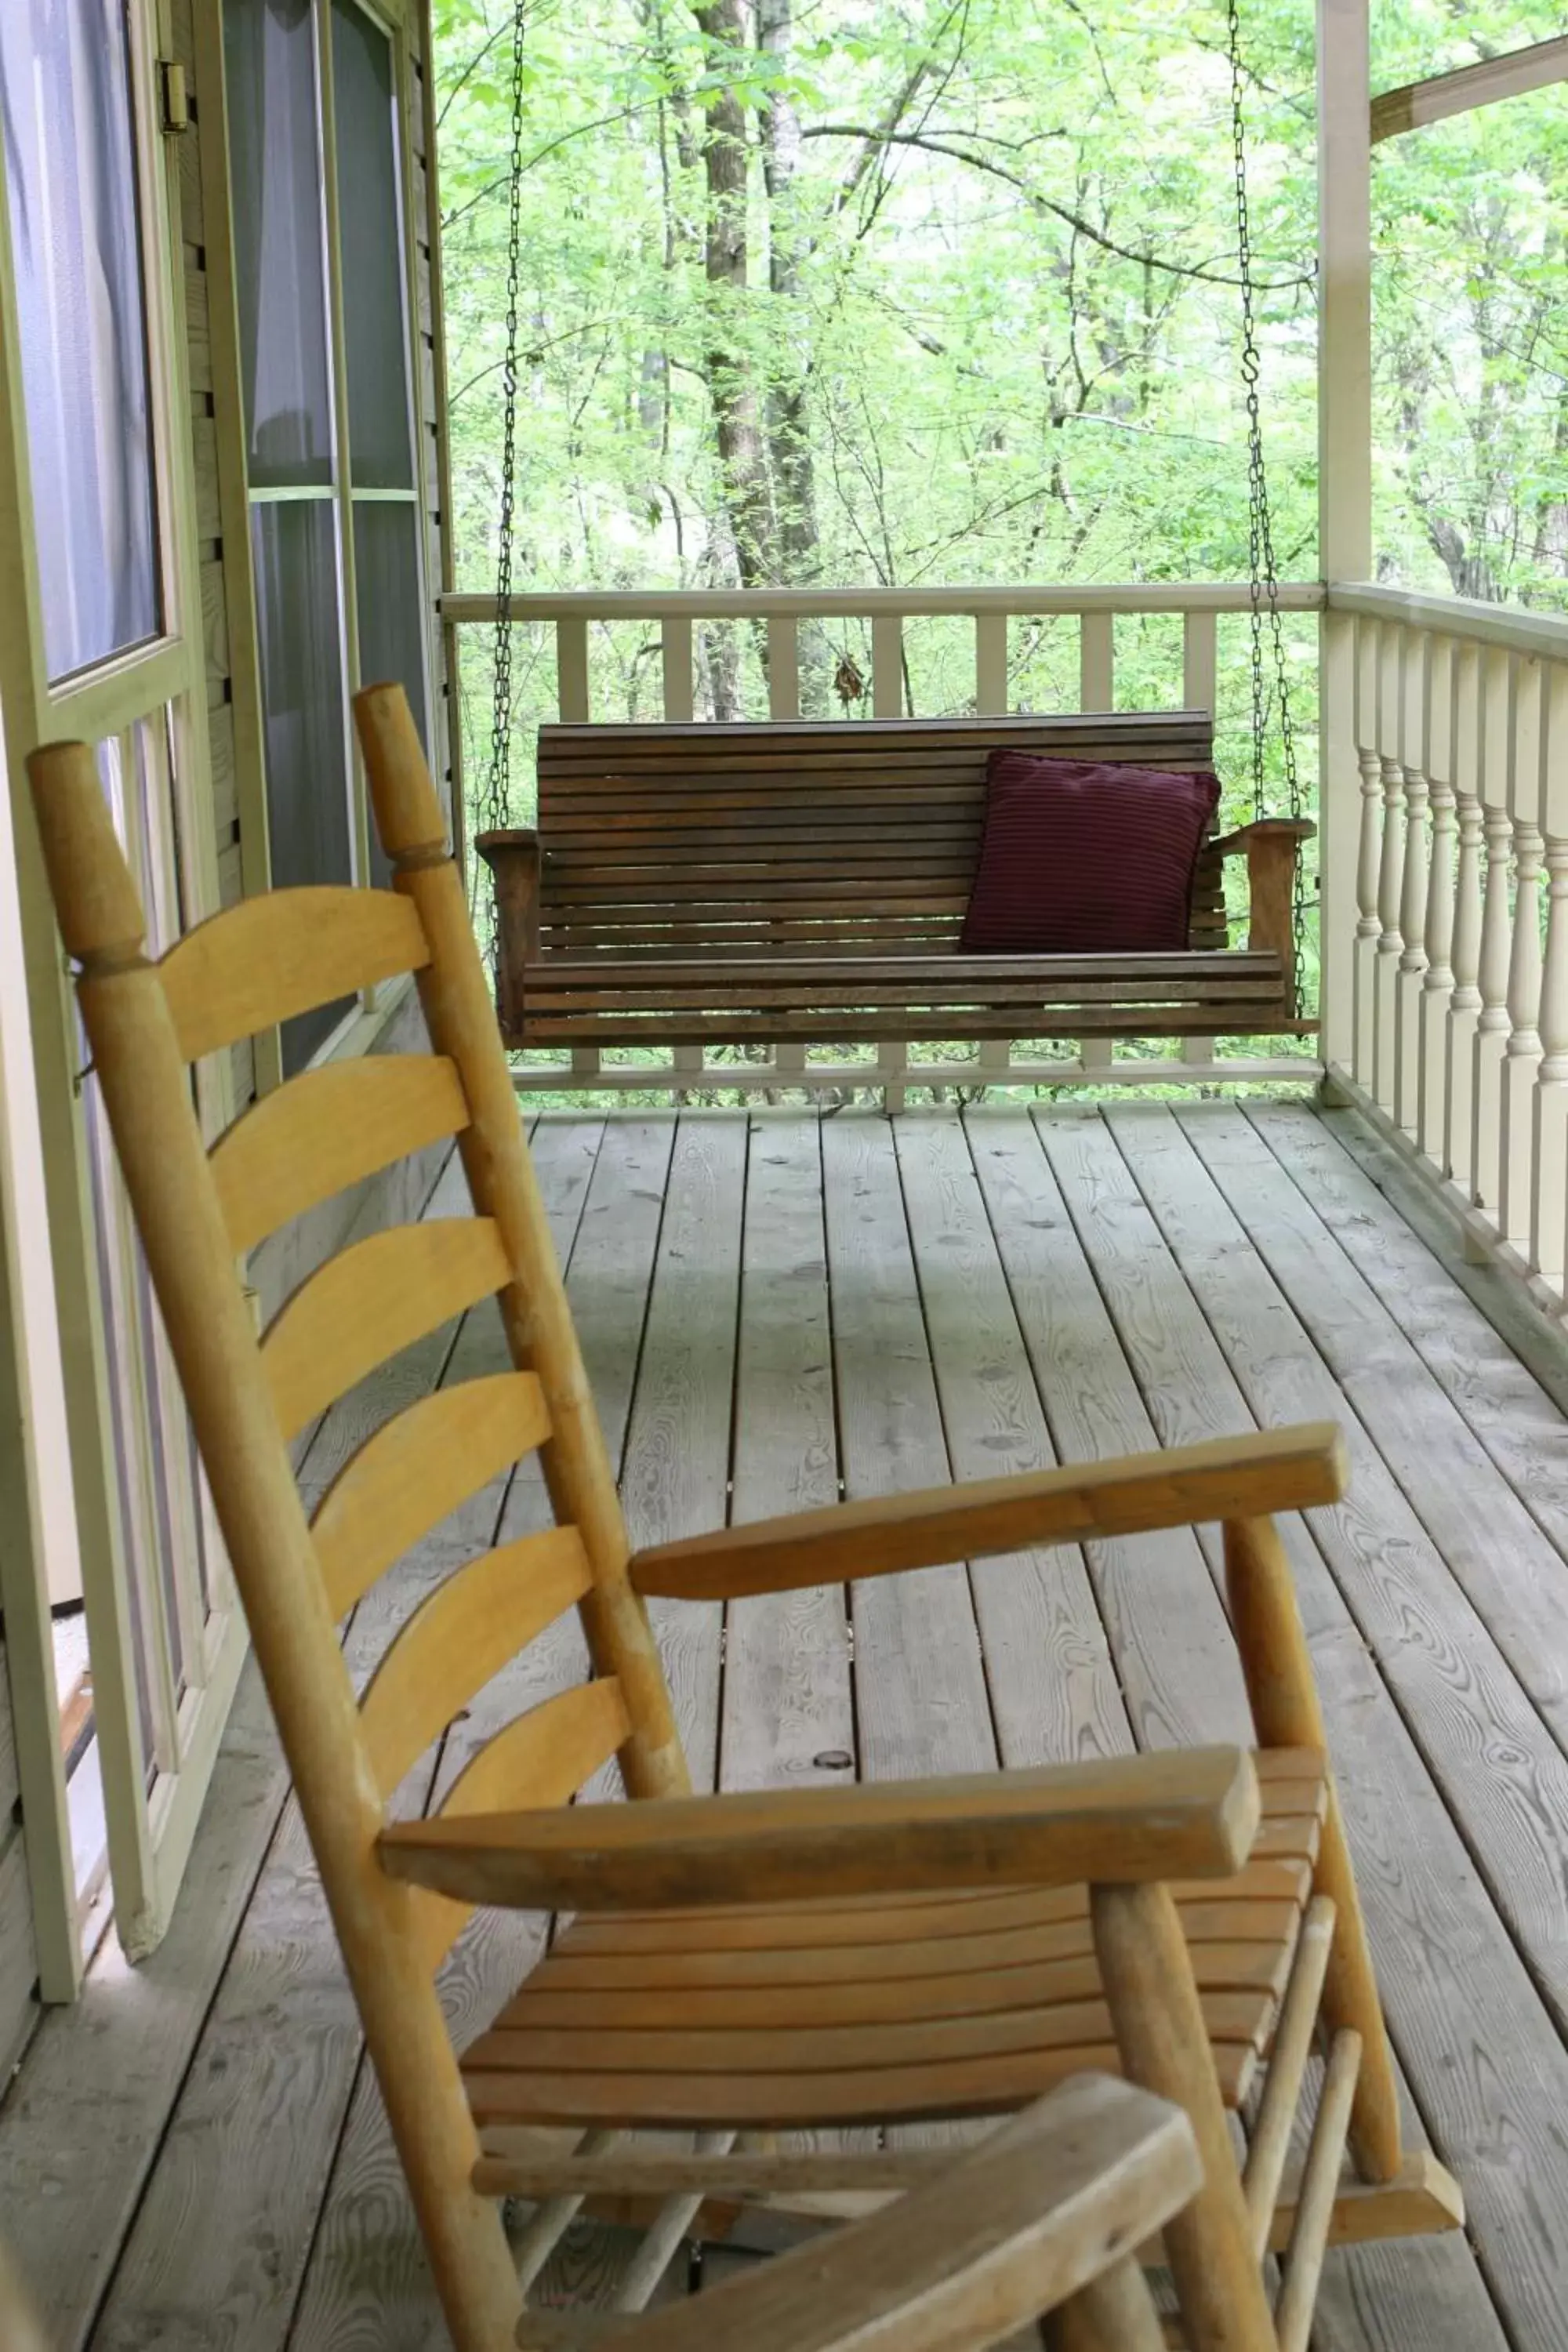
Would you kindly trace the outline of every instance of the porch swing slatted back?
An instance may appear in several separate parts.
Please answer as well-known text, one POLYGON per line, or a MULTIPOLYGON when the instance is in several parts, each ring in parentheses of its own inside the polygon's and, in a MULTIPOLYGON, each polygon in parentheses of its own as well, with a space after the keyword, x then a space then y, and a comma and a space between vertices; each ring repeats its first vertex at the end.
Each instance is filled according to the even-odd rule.
MULTIPOLYGON (((872 959, 956 950, 979 855, 990 752, 1012 747, 1062 758, 1192 772, 1213 766, 1213 730, 1205 712, 815 723, 545 726, 539 740, 540 942, 541 955, 790 956, 872 959)), ((1226 946, 1218 856, 1205 851, 1194 891, 1190 948, 1213 950, 1226 946)))
MULTIPOLYGON (((79 998, 110 1105, 126 1173, 259 1654, 333 1906, 395 1903, 404 1917, 404 1964, 429 1974, 466 1916, 466 1907, 421 1889, 390 1893, 370 1857, 388 1801, 409 1766, 493 1675, 567 1609, 584 1611, 595 1679, 519 1717, 472 1759, 447 1796, 447 1811, 564 1802, 619 1750, 634 1792, 682 1793, 685 1770, 645 1617, 626 1580, 626 1537, 472 948, 433 978, 432 932, 468 919, 459 881, 445 856, 407 877, 401 895, 361 889, 275 893, 213 917, 153 965, 142 957, 142 916, 87 751, 62 745, 34 762, 37 803, 66 944, 83 967, 79 998), (299 1075, 249 1109, 205 1152, 192 1112, 188 1064, 265 1025, 406 972, 418 974, 437 1052, 339 1063, 299 1075), (461 1151, 477 1214, 395 1226, 350 1244, 301 1282, 257 1340, 235 1260, 286 1220, 446 1137, 461 1151), (424 1597, 397 1632, 357 1706, 332 1627, 380 1576, 461 1503, 537 1451, 561 1524, 469 1559, 424 1597), (402 1410, 362 1443, 306 1522, 286 1444, 381 1362, 495 1295, 517 1368, 453 1384, 402 1410)), ((379 812, 389 848, 441 851, 443 821, 426 781, 428 805, 379 812)))
POLYGON ((1213 720, 1203 710, 859 721, 547 726, 540 730, 538 830, 481 833, 476 845, 494 870, 499 929, 498 1013, 510 1046, 826 1043, 836 1040, 1251 1034, 1298 1027, 1290 908, 1303 823, 1259 823, 1205 845, 1194 878, 1185 945, 1166 952, 972 954, 959 944, 980 855, 991 754, 1000 749, 1190 773, 1213 768, 1213 720), (1222 861, 1235 852, 1247 856, 1251 924, 1247 950, 1230 949, 1222 861))

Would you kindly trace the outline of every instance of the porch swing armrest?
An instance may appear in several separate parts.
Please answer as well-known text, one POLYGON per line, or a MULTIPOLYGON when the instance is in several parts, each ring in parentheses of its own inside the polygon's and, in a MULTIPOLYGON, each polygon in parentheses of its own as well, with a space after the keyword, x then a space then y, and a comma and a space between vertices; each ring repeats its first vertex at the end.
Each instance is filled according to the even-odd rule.
POLYGON ((497 1011, 503 1037, 521 1037, 528 970, 539 958, 542 844, 536 828, 509 827, 482 831, 474 837, 474 848, 491 869, 498 941, 496 970, 497 1011))
POLYGON ((1243 854, 1251 855, 1255 846, 1287 838, 1298 844, 1316 836, 1316 822, 1308 818, 1271 817, 1255 820, 1212 842, 1209 846, 1214 853, 1222 856, 1243 854))
POLYGON ((630 1580, 644 1595, 707 1600, 726 1599, 855 1580, 1025 1549, 1215 1520, 1247 1518, 1331 1503, 1343 1492, 1346 1472, 1342 1439, 1333 1423, 1315 1423, 1005 1478, 938 1486, 737 1526, 640 1550, 630 1560, 630 1580))
POLYGON ((584 1911, 655 1910, 1012 1885, 1136 1885, 1231 1876, 1247 1863, 1262 1816, 1258 1779, 1251 1752, 1237 1747, 1215 1747, 938 1779, 590 1804, 398 1822, 382 1831, 376 1851, 386 1874, 464 1902, 508 1908, 584 1911))
POLYGON ((1248 951, 1275 954, 1290 981, 1289 998, 1293 1008, 1296 992, 1294 921, 1297 878, 1302 844, 1316 835, 1316 824, 1307 818, 1279 817, 1258 819, 1211 845, 1219 856, 1245 854, 1247 863, 1248 916, 1248 951))

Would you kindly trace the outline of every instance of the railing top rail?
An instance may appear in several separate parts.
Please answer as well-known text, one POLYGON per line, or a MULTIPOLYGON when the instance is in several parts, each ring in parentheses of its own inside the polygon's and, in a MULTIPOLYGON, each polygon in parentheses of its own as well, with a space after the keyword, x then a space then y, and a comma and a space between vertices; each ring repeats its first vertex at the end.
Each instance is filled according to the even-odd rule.
MULTIPOLYGON (((548 591, 513 593, 510 604, 515 621, 854 617, 880 614, 903 617, 1015 615, 1033 618, 1058 614, 1237 613, 1249 610, 1252 592, 1246 583, 1193 583, 1061 584, 726 590, 548 591)), ((440 598, 442 618, 454 625, 494 623, 498 614, 495 595, 450 593, 440 598)), ((1321 583, 1288 583, 1279 587, 1279 606, 1292 613, 1321 610, 1326 593, 1321 583)))
POLYGON ((1545 658, 1568 659, 1568 621, 1519 608, 1465 599, 1421 593, 1369 583, 1331 583, 1326 594, 1330 611, 1400 623, 1405 625, 1545 658))

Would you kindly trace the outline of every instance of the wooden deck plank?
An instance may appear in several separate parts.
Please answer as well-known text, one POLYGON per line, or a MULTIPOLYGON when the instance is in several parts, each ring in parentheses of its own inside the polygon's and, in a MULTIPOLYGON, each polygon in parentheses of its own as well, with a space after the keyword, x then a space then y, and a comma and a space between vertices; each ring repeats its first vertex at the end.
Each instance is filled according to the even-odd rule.
MULTIPOLYGON (((91 2337, 93 2352, 143 2352, 149 2345, 186 2352, 211 2345, 215 2313, 234 2352, 260 2352, 281 2342, 315 2231, 316 2217, 353 2086, 361 2046, 360 2028, 297 1801, 291 1795, 205 2026, 164 2142, 91 2337)), ((356 1612, 344 1648, 356 1685, 364 1683, 395 1626, 432 1580, 430 1570, 415 1558, 383 1577, 356 1612)), ((423 1810, 436 1761, 433 1750, 407 1776, 394 1807, 401 1814, 423 1810)))
MULTIPOLYGON (((1304 1317, 1341 1311, 1347 1274, 1308 1302, 1293 1259, 1283 1296, 1241 1225, 1263 1215, 1231 1174, 1241 1224, 1171 1114, 545 1119, 534 1140, 563 1230, 575 1226, 568 1286, 629 1500, 714 1524, 722 1515, 731 1376, 735 1517, 1347 1407, 1304 1317)), ((1418 1358, 1420 1429, 1407 1423, 1400 1484, 1382 1458, 1395 1444, 1365 1399, 1351 1507, 1287 1529, 1323 1684, 1400 2053, 1436 2142, 1461 2171, 1480 2269, 1462 2239, 1334 2257, 1316 2339, 1321 2352, 1548 2352, 1568 2273, 1568 2158, 1552 2136, 1568 2100, 1568 2057, 1500 1914, 1542 1941, 1529 1955, 1543 1982, 1552 1958, 1548 1891, 1562 1883, 1565 1812, 1547 1775, 1558 1755, 1431 1540, 1430 1502, 1414 1490, 1444 1402, 1486 1449, 1483 1471, 1551 1532, 1568 1423, 1468 1307, 1445 1324, 1449 1281, 1313 1114, 1282 1106, 1258 1112, 1274 1175, 1267 1206, 1318 1255, 1331 1250, 1418 1358)), ((225 1748, 214 1806, 249 1782, 261 1821, 236 1806, 238 1853, 222 1853, 205 1826, 167 1955, 217 1864, 242 1880, 183 1967, 89 1979, 96 2040, 52 2074, 38 2063, 58 2023, 47 2018, 0 2120, 0 2198, 77 2346, 124 2240, 100 2344, 438 2352, 446 2339, 291 1815, 235 1950, 224 1958, 281 1801, 281 1769, 249 1683, 266 1759, 225 1748), (66 2082, 78 2147, 61 2172, 57 2116, 39 2098, 66 2082), (174 2128, 159 2145, 181 2071, 216 1996, 174 2128)), ((730 1784, 837 1776, 813 1759, 860 1742, 868 1773, 980 1765, 1115 1745, 1121 1704, 1095 1625, 1103 1614, 1141 1738, 1215 1738, 1231 1729, 1238 1687, 1209 1570, 1215 1534, 978 1565, 857 1593, 854 1729, 841 1593, 752 1633, 732 1613, 722 1692, 710 1645, 692 1713, 722 1705, 722 1778, 730 1784)), ((467 1318, 436 1362, 396 1369, 323 1423, 307 1474, 320 1482, 420 1376, 447 1380, 500 1368, 493 1316, 467 1318)), ((540 1923, 480 1920, 455 1950, 442 1980, 460 2039, 483 2023, 525 1969, 540 1923)), ((497 1679, 432 1759, 442 1788, 489 1727, 579 1676, 584 1655, 574 1624, 497 1679)), ((435 1536, 424 1567, 494 1523, 500 1484, 435 1536)), ((512 1481, 501 1512, 509 1536, 539 1523, 542 1490, 531 1467, 512 1481)), ((554 2284, 608 2274, 613 2248, 570 2249, 554 2284)), ((1517 1559, 1500 1572, 1516 1612, 1534 1604, 1517 1559)))
MULTIPOLYGON (((848 1499, 940 1481, 951 1470, 905 1211, 891 1121, 850 1114, 824 1124, 822 1137, 835 1377, 843 1478, 848 1499)), ((912 1778, 994 1768, 998 1757, 979 1632, 966 1568, 958 1562, 850 1587, 858 1757, 862 1779, 912 1778)), ((973 2125, 899 2126, 889 2135, 889 2145, 934 2144, 973 2137, 973 2125)))
MULTIPOLYGON (((843 1477, 850 1499, 941 1480, 947 1467, 943 1433, 906 1223, 890 1124, 885 1118, 847 1114, 825 1123, 822 1134, 835 1366, 843 1477)), ((865 1779, 916 1777, 989 1769, 997 1761, 978 1634, 965 1570, 956 1564, 870 1581, 851 1591, 858 1748, 865 1779)))
MULTIPOLYGON (((1518 1739, 1486 1728, 1483 1710, 1498 1690, 1497 1662, 1478 1684, 1473 1635, 1457 1647, 1454 1618, 1463 1601, 1446 1571, 1246 1234, 1170 1113, 1150 1105, 1107 1114, 1122 1152, 1252 1411, 1266 1423, 1332 1413, 1346 1425, 1353 1473, 1345 1502, 1312 1516, 1312 1530, 1334 1580, 1303 1580, 1300 1602, 1331 1719, 1336 1762, 1394 2040, 1436 2147, 1464 2185, 1484 2273, 1517 2351, 1544 2352, 1558 2341, 1568 2274, 1568 2152, 1552 2120, 1568 2104, 1568 2056, 1494 1904, 1510 1918, 1519 1911, 1517 1872, 1543 1879, 1557 1836, 1523 1780, 1518 1739)), ((1539 1745, 1551 1745, 1539 1719, 1515 1709, 1539 1745)), ((1540 1909, 1539 1886, 1524 1908, 1540 1909)))
MULTIPOLYGON (((685 1114, 677 1129, 621 1480, 623 1502, 634 1549, 721 1527, 727 1518, 747 1140, 745 1123, 731 1118, 685 1114)), ((649 1606, 694 1786, 708 1790, 716 1784, 720 1705, 722 1604, 661 1601, 649 1606)))
MULTIPOLYGON (((1562 1558, 1357 1265, 1276 1156, 1266 1137, 1237 1110, 1215 1105, 1178 1115, 1194 1147, 1264 1259, 1434 1543, 1530 1696, 1562 1742, 1568 1735, 1568 1580, 1562 1558)), ((1536 1455, 1532 1483, 1543 1486, 1563 1464, 1536 1455)), ((1563 1433, 1556 1452, 1568 1454, 1568 1432, 1563 1433)))
MULTIPOLYGON (((1204 1442, 1256 1425, 1236 1378, 1102 1118, 1058 1115, 1039 1122, 1067 1205, 1163 1445, 1204 1442)), ((1416 2343, 1435 2352, 1499 2352, 1505 2340, 1468 2243, 1457 2236, 1397 2250, 1359 2250, 1331 2257, 1323 2293, 1328 2313, 1318 2332, 1336 2351, 1416 2343)), ((1290 1513, 1278 1522, 1300 1594, 1315 1627, 1314 1654, 1342 1665, 1338 1683, 1323 1674, 1325 1704, 1369 1706, 1385 1718, 1385 1738, 1364 1741, 1377 1758, 1378 1788, 1395 1788, 1413 1772, 1416 1808, 1426 1780, 1385 1692, 1356 1655, 1348 1616, 1300 1515, 1290 1513)), ((1474 1895, 1479 1933, 1499 1932, 1479 1890, 1474 1895)), ((1216 1574, 1221 1564, 1217 1528, 1201 1531, 1216 1574)), ((1446 2018, 1450 2031, 1468 2031, 1468 2010, 1446 2018)), ((1366 1888, 1377 1933, 1376 1885, 1366 1888)), ((1388 1924, 1391 1937, 1404 1932, 1402 1916, 1388 1924)))
POLYGON ((274 1833, 287 1792, 287 1776, 254 1661, 244 1668, 171 1927, 155 1953, 134 1969, 123 1962, 111 1934, 89 1969, 77 2005, 46 2011, 0 2113, 0 2205, 9 2242, 35 2294, 48 2342, 59 2352, 75 2352, 83 2344, 160 2147, 165 2123, 274 1833))
MULTIPOLYGON (((1056 1455, 963 1128, 949 1115, 910 1115, 894 1125, 902 1185, 951 1465, 956 1478, 981 1478, 1053 1466, 1056 1455)), ((1009 1767, 1085 1759, 1131 1748, 1132 1737, 1104 1628, 1080 1549, 1073 1546, 988 1559, 973 1565, 971 1580, 1002 1761, 1009 1767)))
MULTIPOLYGON (((837 1502, 839 1487, 821 1142, 817 1118, 752 1117, 750 1127, 732 1444, 731 1516, 737 1522, 837 1502)), ((719 1773, 723 1789, 830 1783, 856 1778, 857 1746, 847 1592, 842 1584, 742 1599, 726 1610, 719 1773)), ((784 2135, 784 2144, 798 2147, 873 2149, 880 2143, 875 2130, 784 2135)), ((787 2242, 794 2229, 761 2216, 742 2216, 738 2234, 763 2243, 787 2242)))
POLYGON ((1422 1243, 1457 1292, 1471 1303, 1563 1416, 1568 1419, 1568 1354, 1561 1315, 1531 1298, 1519 1280, 1488 1255, 1468 1255, 1465 1237, 1451 1209, 1421 1174, 1355 1109, 1318 1101, 1310 1107, 1326 1131, 1363 1172, 1422 1243))
POLYGON ((1568 1420, 1484 1313, 1463 1292, 1350 1149, 1354 1113, 1321 1113, 1304 1103, 1267 1103, 1247 1107, 1248 1118, 1394 1322, 1557 1550, 1568 1558, 1568 1420))
MULTIPOLYGON (((31 2274, 51 2343, 67 2352, 85 2342, 114 2267, 276 1833, 287 1792, 287 1779, 259 1676, 251 1663, 244 1670, 172 1927, 155 1954, 133 1969, 124 1966, 111 1933, 89 1975, 77 2007, 46 2014, 0 2116, 0 2207, 31 2274)), ((298 1449, 306 1486, 325 1485, 336 1432, 319 1458, 320 1427, 298 1449)), ((367 1231, 386 1213, 384 1199, 373 1189, 362 1202, 350 1233, 367 1231)), ((444 1213, 455 1162, 448 1159, 435 1185, 426 1213, 444 1213)))
MULTIPOLYGON (((750 1130, 735 1400, 731 1515, 736 1523, 833 1504, 839 1492, 818 1123, 809 1116, 753 1119, 750 1130)), ((720 1783, 732 1790, 852 1778, 856 1760, 847 1610, 841 1585, 743 1599, 728 1609, 720 1748, 720 1783)))
POLYGON ((1568 1763, 1415 1514, 1304 1327, 1296 1303, 1288 1300, 1176 1119, 1160 1108, 1112 1109, 1110 1121, 1155 1216, 1214 1325, 1251 1407, 1266 1423, 1331 1416, 1343 1427, 1352 1476, 1345 1498, 1312 1517, 1313 1533, 1359 1627, 1394 1692, 1500 1908, 1560 2021, 1568 2014, 1568 1916, 1562 1900, 1563 1855, 1568 1849, 1568 1763))
MULTIPOLYGON (((968 1121, 971 1147, 1055 1445, 1065 1461, 1089 1460, 1152 1447, 1158 1442, 1143 1400, 1126 1364, 1039 1139, 1026 1119, 980 1112, 968 1121)), ((1250 1717, 1227 1623, 1199 1546, 1187 1530, 1173 1530, 1084 1548, 1140 1747, 1148 1748, 1250 1736, 1250 1717)))

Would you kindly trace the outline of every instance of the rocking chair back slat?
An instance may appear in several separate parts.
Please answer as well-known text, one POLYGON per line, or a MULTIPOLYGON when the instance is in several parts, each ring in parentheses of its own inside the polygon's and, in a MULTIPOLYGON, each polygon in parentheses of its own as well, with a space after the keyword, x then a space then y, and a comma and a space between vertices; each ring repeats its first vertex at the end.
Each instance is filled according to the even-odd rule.
MULTIPOLYGON (((519 1715, 483 1747, 456 1780, 440 1810, 445 1817, 458 1818, 519 1802, 541 1808, 568 1801, 626 1745, 633 1730, 617 1677, 608 1676, 576 1685, 519 1715)), ((470 1915, 471 1905, 421 1889, 416 1891, 416 1930, 426 1968, 433 1972, 470 1915)))
POLYGON ((209 1156, 235 1253, 242 1255, 276 1228, 360 1181, 458 1132, 468 1120, 467 1106, 455 1068, 441 1057, 388 1053, 329 1063, 301 1074, 255 1104, 218 1140, 209 1156))
POLYGON ((491 1677, 591 1589, 592 1573, 580 1537, 573 1528, 556 1528, 526 1537, 470 1559, 433 1591, 401 1628, 374 1675, 361 1705, 363 1733, 376 1776, 389 1795, 410 1765, 491 1677))
POLYGON ((330 1261, 296 1290, 271 1321, 262 1340, 261 1356, 279 1423, 289 1438, 378 1365, 493 1293, 510 1279, 509 1264, 498 1229, 490 1219, 450 1218, 393 1227, 356 1244, 330 1261))
POLYGON ((203 922, 175 943, 159 966, 163 990, 184 1060, 193 1061, 264 1028, 419 968, 428 961, 428 949, 412 909, 391 894, 345 887, 315 887, 249 898, 203 922))
POLYGON ((549 1433, 549 1417, 541 1383, 533 1373, 510 1372, 447 1386, 410 1406, 382 1425, 346 1463, 318 1507, 310 1525, 334 1616, 356 1601, 384 1570, 462 1503, 521 1457, 542 1444, 549 1433))

